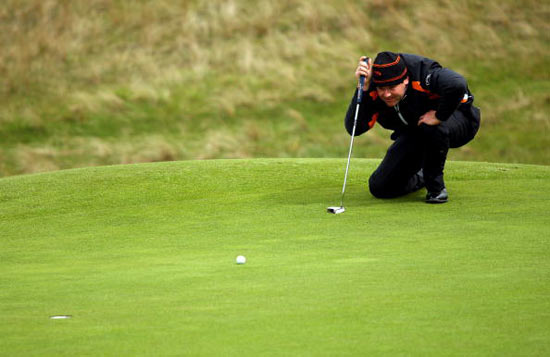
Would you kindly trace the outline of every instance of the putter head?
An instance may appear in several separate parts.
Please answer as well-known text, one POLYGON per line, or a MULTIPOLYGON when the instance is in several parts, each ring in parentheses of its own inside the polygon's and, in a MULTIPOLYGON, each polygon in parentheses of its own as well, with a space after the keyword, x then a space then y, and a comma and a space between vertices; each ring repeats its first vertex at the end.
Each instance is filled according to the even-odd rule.
POLYGON ((339 214, 345 212, 345 208, 342 206, 339 207, 337 206, 333 207, 328 207, 327 210, 328 213, 337 214, 339 214))

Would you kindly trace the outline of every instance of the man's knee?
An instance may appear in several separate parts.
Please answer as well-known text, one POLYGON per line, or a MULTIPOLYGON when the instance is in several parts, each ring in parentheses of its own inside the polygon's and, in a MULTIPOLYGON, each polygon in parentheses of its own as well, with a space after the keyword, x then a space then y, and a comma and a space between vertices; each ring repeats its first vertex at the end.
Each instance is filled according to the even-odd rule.
POLYGON ((418 128, 420 128, 422 135, 425 140, 438 142, 444 140, 442 141, 448 140, 449 136, 449 130, 446 125, 429 125, 423 124, 418 128))
POLYGON ((420 126, 421 134, 423 138, 425 144, 428 151, 434 151, 434 150, 446 155, 446 153, 450 146, 450 133, 448 128, 443 124, 430 126, 424 124, 420 126))
POLYGON ((391 187, 387 184, 387 180, 381 177, 376 170, 369 178, 369 190, 374 197, 379 198, 390 198, 395 196, 391 192, 391 187))

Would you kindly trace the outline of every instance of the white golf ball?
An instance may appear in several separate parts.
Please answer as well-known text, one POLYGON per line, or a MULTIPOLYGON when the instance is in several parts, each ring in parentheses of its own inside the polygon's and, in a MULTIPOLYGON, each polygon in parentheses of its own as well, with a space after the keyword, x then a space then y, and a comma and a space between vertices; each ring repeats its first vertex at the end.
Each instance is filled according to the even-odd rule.
POLYGON ((245 264, 246 262, 246 257, 241 255, 239 255, 238 257, 237 255, 236 262, 238 264, 245 264))

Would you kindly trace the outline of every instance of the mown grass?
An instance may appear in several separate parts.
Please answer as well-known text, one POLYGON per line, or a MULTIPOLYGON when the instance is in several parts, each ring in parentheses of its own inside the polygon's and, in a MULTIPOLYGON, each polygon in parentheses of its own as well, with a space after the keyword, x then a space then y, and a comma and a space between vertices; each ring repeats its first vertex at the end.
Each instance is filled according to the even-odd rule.
POLYGON ((423 204, 423 191, 395 200, 375 200, 366 191, 366 179, 379 160, 354 160, 348 185, 346 212, 336 216, 325 213, 326 206, 338 204, 345 159, 261 159, 252 160, 211 160, 89 168, 0 179, 0 301, 0 350, 7 355, 248 355, 416 355, 421 356, 508 355, 546 356, 550 350, 550 286, 548 195, 550 169, 546 166, 450 162, 446 173, 451 202, 437 206, 423 204), (234 258, 241 253, 249 259, 243 267, 235 264, 234 258), (50 315, 71 314, 71 320, 49 320, 50 315))
MULTIPOLYGON (((538 0, 517 1, 471 0, 458 3, 450 0, 417 2, 404 0, 384 1, 249 1, 245 0, 172 2, 143 0, 135 2, 6 0, 0 10, 1 41, 0 72, 3 80, 0 92, 0 175, 8 175, 93 165, 200 158, 341 156, 348 141, 341 122, 354 86, 353 73, 358 56, 388 50, 425 54, 466 75, 483 113, 484 127, 476 141, 450 158, 457 159, 548 164, 550 101, 548 27, 548 3, 538 0)), ((378 158, 387 144, 388 133, 379 130, 361 143, 358 155, 378 158)))

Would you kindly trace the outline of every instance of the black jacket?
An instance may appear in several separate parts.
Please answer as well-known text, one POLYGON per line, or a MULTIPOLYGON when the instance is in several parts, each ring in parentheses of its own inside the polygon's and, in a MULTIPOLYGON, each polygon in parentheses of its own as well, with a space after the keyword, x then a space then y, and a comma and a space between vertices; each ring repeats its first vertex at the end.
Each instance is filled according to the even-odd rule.
MULTIPOLYGON (((377 121, 383 128, 399 131, 408 130, 417 126, 420 117, 430 110, 435 110, 437 118, 442 121, 447 120, 455 110, 462 110, 466 116, 475 120, 479 120, 479 109, 472 110, 473 96, 469 90, 465 78, 452 70, 445 68, 435 61, 424 57, 410 54, 400 54, 408 70, 409 84, 404 97, 395 107, 389 107, 378 97, 376 89, 372 82, 368 90, 363 93, 363 98, 360 108, 355 135, 359 135, 369 130, 377 121)), ((357 101, 357 89, 347 112, 345 120, 346 129, 351 135, 357 101)))

